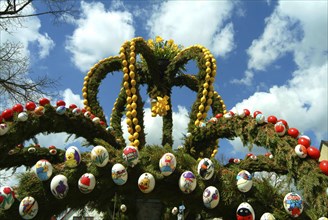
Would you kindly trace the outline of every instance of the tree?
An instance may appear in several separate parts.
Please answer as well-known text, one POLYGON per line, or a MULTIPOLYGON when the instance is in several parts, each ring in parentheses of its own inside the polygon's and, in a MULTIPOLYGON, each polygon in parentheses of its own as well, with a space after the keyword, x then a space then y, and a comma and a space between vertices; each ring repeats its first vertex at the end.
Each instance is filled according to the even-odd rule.
MULTIPOLYGON (((205 217, 213 216, 234 219, 238 205, 246 201, 252 205, 257 217, 269 211, 278 219, 292 219, 291 215, 297 215, 305 208, 299 219, 317 219, 328 212, 328 199, 325 192, 328 185, 328 176, 319 169, 318 162, 312 158, 300 158, 294 149, 299 140, 294 133, 286 134, 288 127, 286 121, 275 123, 264 123, 262 114, 258 113, 260 117, 251 117, 247 111, 234 115, 226 110, 224 102, 213 86, 216 73, 216 61, 210 51, 203 46, 197 45, 182 49, 171 40, 167 41, 157 37, 155 42, 136 38, 126 42, 121 47, 119 56, 108 57, 100 61, 92 67, 85 78, 82 90, 85 108, 81 110, 77 108, 66 109, 61 101, 56 108, 46 103, 35 110, 28 111, 28 120, 23 119, 16 115, 7 115, 0 131, 0 169, 24 165, 30 168, 41 159, 47 166, 39 165, 43 169, 51 167, 43 160, 48 160, 52 165, 53 173, 43 173, 27 172, 20 177, 20 183, 16 190, 20 200, 30 195, 39 203, 37 215, 35 203, 31 204, 24 217, 34 217, 38 219, 49 219, 51 215, 62 213, 66 208, 81 209, 86 206, 103 212, 106 219, 113 217, 135 219, 142 204, 151 199, 159 201, 164 207, 165 217, 174 218, 169 212, 174 207, 183 204, 186 208, 184 213, 190 217, 199 214, 205 217), (183 148, 172 150, 172 122, 171 89, 175 86, 186 86, 198 94, 190 112, 190 120, 183 148), (92 151, 80 154, 74 146, 67 151, 31 145, 24 147, 17 145, 41 132, 49 133, 63 131, 83 137, 94 147, 92 151), (265 147, 275 156, 250 156, 241 161, 224 165, 215 160, 219 138, 232 139, 239 136, 246 146, 256 145, 265 147), (146 146, 143 119, 143 102, 139 92, 139 85, 148 85, 147 93, 152 100, 152 114, 163 118, 162 146, 146 146), (123 74, 122 88, 113 108, 108 126, 97 96, 100 83, 107 75, 121 70, 123 74), (302 192, 304 203, 294 193, 286 205, 290 206, 291 214, 287 214, 284 208, 283 199, 286 194, 285 190, 265 179, 254 179, 246 172, 240 170, 246 170, 252 173, 259 171, 267 171, 286 176, 288 181, 294 181, 297 188, 302 192), (199 70, 197 76, 186 74, 181 71, 190 59, 196 60, 199 70), (125 113, 129 135, 129 144, 123 140, 121 121, 125 113), (122 169, 111 177, 109 171, 123 163, 128 169, 122 169), (127 206, 127 213, 115 212, 121 203, 127 206), (116 175, 128 174, 128 179, 119 179, 121 183, 116 182, 116 175), (164 160, 168 170, 159 169, 159 160, 164 160), (236 176, 243 181, 244 185, 237 187, 236 176), (92 185, 93 175, 96 180, 95 189, 86 187, 92 185), (214 116, 207 120, 207 112, 211 109, 214 116), (202 198, 212 194, 210 202, 202 198), (141 55, 141 61, 137 63, 136 54, 141 55), (211 202, 220 200, 218 205, 211 202), (156 187, 151 184, 154 178, 156 187), (207 178, 207 174, 214 175, 207 178), (173 163, 175 157, 177 164, 173 163)), ((0 213, 0 219, 19 218, 18 210, 19 202, 15 199, 12 207, 0 213)))
MULTIPOLYGON (((30 100, 34 100, 43 95, 52 95, 48 91, 49 87, 55 88, 57 81, 45 76, 35 79, 31 79, 29 76, 29 58, 22 54, 23 46, 20 42, 17 43, 6 41, 1 43, 0 48, 0 60, 1 64, 0 69, 0 90, 1 108, 10 105, 5 100, 13 100, 18 102, 22 102, 30 100)), ((8 32, 16 28, 28 28, 21 25, 22 20, 28 17, 45 15, 49 14, 53 16, 55 22, 59 21, 60 18, 65 18, 65 15, 74 15, 74 1, 58 0, 48 0, 39 2, 45 9, 40 12, 27 9, 36 1, 30 0, 21 1, 11 0, 7 0, 5 1, 1 1, 0 20, 0 30, 8 32)))

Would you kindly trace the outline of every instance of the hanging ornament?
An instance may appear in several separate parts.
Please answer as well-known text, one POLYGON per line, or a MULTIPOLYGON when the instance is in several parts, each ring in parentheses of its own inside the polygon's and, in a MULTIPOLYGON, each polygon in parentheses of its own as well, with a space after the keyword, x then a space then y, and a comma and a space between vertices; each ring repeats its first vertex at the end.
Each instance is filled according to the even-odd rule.
POLYGON ((263 124, 265 121, 265 116, 262 114, 257 114, 255 118, 257 123, 259 124, 263 124))
POLYGON ((249 203, 245 202, 242 202, 238 207, 236 213, 237 220, 255 220, 255 213, 252 207, 249 203))
POLYGON ((324 217, 321 217, 317 220, 328 220, 328 218, 324 217))
POLYGON ((306 147, 300 144, 298 144, 297 146, 296 144, 294 151, 295 149, 295 152, 297 155, 298 156, 301 158, 305 158, 307 155, 307 151, 306 147))
POLYGON ((51 177, 53 170, 53 168, 50 162, 44 159, 40 160, 35 164, 35 170, 34 168, 35 173, 37 176, 41 181, 45 181, 49 179, 51 177))
POLYGON ((17 117, 18 122, 19 121, 23 121, 21 122, 27 121, 28 117, 28 114, 25 112, 20 112, 17 117))
POLYGON ((275 218, 271 213, 267 212, 268 213, 264 213, 261 217, 260 220, 275 220, 275 218))
POLYGON ((211 160, 207 158, 203 158, 198 164, 198 166, 197 171, 201 178, 205 180, 207 180, 211 179, 214 173, 214 166, 211 160))
POLYGON ((197 180, 194 174, 190 171, 185 171, 185 172, 181 174, 179 181, 179 187, 182 192, 186 194, 188 194, 195 190, 197 184, 197 180))
POLYGON ((54 146, 49 146, 49 153, 52 155, 56 155, 57 153, 56 147, 54 146))
POLYGON ((165 153, 161 158, 159 162, 159 167, 161 172, 164 176, 168 176, 173 173, 176 167, 176 160, 175 156, 171 153, 165 153))
POLYGON ((69 107, 69 109, 73 110, 73 109, 77 108, 77 105, 75 104, 70 104, 69 107))
POLYGON ((219 192, 217 188, 213 186, 210 186, 206 188, 203 193, 203 202, 206 208, 212 209, 216 207, 218 204, 220 199, 219 192))
POLYGON ((252 185, 252 176, 248 171, 244 170, 243 170, 238 173, 236 178, 237 182, 237 187, 239 191, 243 192, 247 192, 251 189, 252 185))
POLYGON ((45 108, 43 106, 39 106, 34 110, 34 114, 37 116, 41 116, 44 115, 45 111, 45 108))
POLYGON ((3 186, 1 187, 0 188, 0 209, 7 210, 11 207, 15 200, 15 194, 13 190, 10 186, 3 186))
POLYGON ((306 147, 306 148, 310 147, 311 142, 310 139, 303 136, 302 136, 298 138, 298 144, 300 144, 306 147))
POLYGON ((62 106, 64 106, 65 108, 66 104, 65 101, 61 100, 58 100, 56 103, 56 105, 57 107, 62 106))
POLYGON ((128 166, 134 167, 139 161, 139 153, 137 149, 138 148, 136 148, 132 146, 126 146, 123 150, 123 155, 122 153, 123 158, 126 162, 128 166))
POLYGON ((74 146, 70 146, 66 151, 65 154, 65 165, 70 168, 73 168, 78 166, 81 161, 81 156, 80 152, 78 148, 74 146))
POLYGON ((30 111, 34 111, 36 107, 36 104, 33 102, 27 102, 25 106, 26 110, 30 111))
POLYGON ((56 113, 60 115, 64 115, 66 111, 66 107, 64 106, 58 106, 56 109, 56 113))
POLYGON ((138 182, 138 186, 140 190, 144 193, 149 193, 154 189, 155 185, 155 180, 152 174, 148 173, 144 173, 139 177, 138 182))
POLYGON ((0 126, 0 136, 1 136, 5 135, 8 131, 9 130, 9 126, 7 124, 3 123, 1 123, 0 126))
POLYGON ((3 111, 1 115, 3 119, 8 120, 10 120, 13 116, 14 111, 11 109, 7 109, 3 111))
POLYGON ((243 118, 246 116, 245 111, 241 110, 243 111, 238 110, 240 111, 237 110, 236 115, 237 113, 238 117, 243 118))
POLYGON ((36 148, 34 147, 29 147, 28 149, 28 153, 32 153, 31 154, 36 152, 36 148))
POLYGON ((67 179, 64 175, 58 174, 60 175, 56 175, 51 181, 50 188, 52 193, 55 197, 55 198, 59 199, 63 199, 67 195, 69 188, 67 181, 67 179))
POLYGON ((290 135, 292 137, 297 138, 299 134, 299 131, 295 128, 289 128, 287 132, 289 136, 290 135))
POLYGON ((284 124, 281 122, 277 122, 274 126, 274 128, 276 132, 279 136, 283 136, 286 132, 286 128, 284 124))
POLYGON ((118 163, 116 163, 112 168, 112 178, 115 184, 119 185, 123 185, 127 182, 128 176, 127 170, 126 169, 122 164, 118 163))
POLYGON ((234 158, 233 161, 233 163, 238 164, 240 164, 241 160, 238 158, 234 158))
POLYGON ((23 111, 24 109, 24 108, 21 104, 18 104, 14 105, 12 109, 13 111, 14 112, 19 113, 23 111))
POLYGON ((311 146, 307 148, 307 153, 309 156, 310 157, 313 159, 317 159, 316 160, 320 158, 320 151, 316 148, 312 146, 311 146))
POLYGON ((328 176, 328 160, 322 160, 319 165, 320 170, 326 175, 328 176))
POLYGON ((287 194, 286 195, 283 200, 283 204, 286 211, 289 214, 294 218, 300 216, 303 210, 303 201, 301 197, 297 193, 291 192, 287 194))
POLYGON ((94 117, 92 120, 93 122, 97 124, 98 123, 100 123, 100 118, 98 117, 94 117))
POLYGON ((120 207, 121 212, 123 212, 123 213, 127 211, 127 208, 125 204, 122 204, 120 207))
POLYGON ((81 109, 79 108, 74 108, 72 111, 73 115, 75 115, 76 116, 81 114, 81 109))
POLYGON ((268 123, 275 124, 277 123, 277 118, 275 116, 271 115, 272 116, 268 116, 267 121, 268 123))
POLYGON ((33 197, 29 196, 27 197, 26 197, 20 202, 19 209, 19 213, 23 219, 32 219, 37 215, 38 211, 38 204, 36 200, 33 197))
POLYGON ((91 152, 91 159, 94 164, 99 167, 103 167, 106 166, 109 160, 109 154, 106 148, 102 146, 99 145, 94 147, 91 152))
POLYGON ((178 208, 177 207, 173 207, 171 211, 171 212, 173 215, 177 215, 178 213, 178 208))
POLYGON ((211 119, 207 122, 214 124, 216 124, 218 121, 219 120, 215 117, 211 117, 213 118, 209 118, 211 119))
POLYGON ((44 105, 50 104, 50 100, 46 98, 41 98, 39 101, 39 105, 42 106, 46 106, 44 105))
POLYGON ((82 175, 78 181, 78 187, 80 191, 81 192, 85 194, 92 192, 93 189, 95 188, 96 182, 95 176, 91 173, 86 173, 82 175))
POLYGON ((249 116, 250 115, 250 111, 247 109, 243 109, 243 110, 245 114, 245 116, 249 116))

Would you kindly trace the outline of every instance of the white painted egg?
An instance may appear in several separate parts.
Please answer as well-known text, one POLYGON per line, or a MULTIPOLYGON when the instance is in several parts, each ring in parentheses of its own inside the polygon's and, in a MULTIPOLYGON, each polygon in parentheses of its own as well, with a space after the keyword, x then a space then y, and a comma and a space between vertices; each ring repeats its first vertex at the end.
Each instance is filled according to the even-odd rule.
POLYGON ((220 199, 219 192, 217 188, 213 186, 210 186, 206 188, 203 193, 203 202, 206 208, 212 209, 216 207, 218 204, 220 199))
POLYGON ((244 170, 243 170, 238 173, 236 178, 237 182, 237 188, 242 192, 247 192, 251 189, 252 185, 252 176, 248 171, 244 170))
POLYGON ((63 199, 67 195, 69 188, 67 181, 67 179, 64 175, 58 174, 60 175, 56 175, 51 181, 50 188, 53 195, 58 199, 63 199))
POLYGON ((291 192, 287 194, 286 195, 283 200, 283 204, 286 211, 289 214, 294 218, 300 216, 303 210, 304 206, 303 201, 301 197, 301 196, 296 193, 292 192, 291 192))
POLYGON ((27 197, 26 197, 20 202, 19 209, 19 213, 23 219, 32 219, 37 215, 38 211, 38 204, 36 200, 33 197, 29 196, 27 197))
POLYGON ((197 184, 197 180, 195 175, 190 171, 185 171, 185 172, 181 174, 179 181, 179 187, 182 192, 186 194, 188 194, 192 192, 196 188, 197 184))
POLYGON ((176 167, 176 157, 171 153, 165 153, 161 158, 159 162, 159 167, 161 172, 164 176, 168 176, 173 173, 176 167))
POLYGON ((127 170, 126 169, 122 164, 118 163, 116 163, 112 168, 112 178, 115 184, 119 185, 123 185, 127 182, 128 176, 127 170))
POLYGON ((66 111, 66 107, 64 106, 58 106, 56 109, 56 113, 60 115, 66 114, 65 113, 66 111))
POLYGON ((3 186, 1 187, 0 188, 0 210, 7 210, 11 207, 15 200, 15 194, 13 190, 10 186, 3 186))
POLYGON ((20 112, 17 117, 18 121, 22 121, 22 122, 27 120, 28 118, 28 114, 25 112, 20 112))
POLYGON ((72 111, 73 115, 80 115, 81 113, 81 109, 79 108, 74 108, 72 111))
POLYGON ((78 182, 78 187, 80 191, 81 192, 85 194, 92 192, 93 189, 95 188, 96 182, 95 176, 91 173, 84 173, 80 178, 78 182))
POLYGON ((68 167, 73 168, 77 166, 78 166, 81 161, 81 156, 80 152, 78 148, 74 146, 71 146, 66 150, 65 155, 65 165, 68 167))
POLYGON ((99 123, 100 122, 100 118, 99 117, 95 117, 91 120, 95 123, 99 123))
POLYGON ((1 123, 0 126, 0 136, 4 135, 8 132, 9 128, 9 126, 7 124, 3 123, 1 123))
POLYGON ((240 204, 237 209, 236 214, 237 219, 244 219, 251 220, 255 220, 255 213, 252 207, 249 203, 245 202, 244 202, 240 204))
POLYGON ((139 177, 138 182, 138 186, 140 190, 144 193, 149 193, 154 189, 155 185, 155 180, 152 174, 148 173, 144 173, 139 177))
POLYGON ((256 117, 256 122, 259 124, 263 124, 265 121, 265 116, 262 114, 257 114, 256 117))
POLYGON ((328 218, 324 217, 321 217, 317 220, 328 220, 328 218))
POLYGON ((99 145, 94 147, 91 152, 91 159, 95 165, 99 167, 103 167, 106 166, 109 160, 109 154, 106 148, 102 146, 99 145))
POLYGON ((49 179, 51 177, 53 170, 53 168, 50 162, 44 159, 40 160, 35 164, 35 166, 34 170, 37 176, 41 181, 45 181, 49 179))
POLYGON ((298 157, 303 158, 307 157, 307 148, 304 146, 300 144, 299 144, 297 145, 296 145, 294 150, 298 157))
POLYGON ((120 209, 123 213, 127 211, 127 208, 125 204, 122 204, 120 207, 120 209))
POLYGON ((274 215, 268 212, 266 213, 265 213, 261 216, 260 220, 275 220, 275 217, 273 216, 274 215))
POLYGON ((198 164, 198 166, 197 171, 201 178, 205 180, 207 180, 211 179, 214 173, 214 165, 211 160, 207 158, 203 158, 198 164))
POLYGON ((132 146, 126 146, 123 150, 123 155, 122 153, 123 158, 127 164, 129 166, 134 167, 139 161, 139 154, 138 149, 132 146))

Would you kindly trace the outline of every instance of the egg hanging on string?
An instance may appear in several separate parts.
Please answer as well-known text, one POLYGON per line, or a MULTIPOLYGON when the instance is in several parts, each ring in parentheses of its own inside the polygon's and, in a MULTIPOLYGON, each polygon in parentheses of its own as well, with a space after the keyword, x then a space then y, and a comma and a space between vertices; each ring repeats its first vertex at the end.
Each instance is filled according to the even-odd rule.
POLYGON ((152 174, 148 173, 144 173, 139 177, 138 182, 138 186, 140 190, 144 193, 149 193, 154 189, 155 185, 155 180, 152 174))
POLYGON ((73 168, 78 166, 81 161, 81 156, 80 152, 78 148, 74 146, 71 146, 66 150, 65 155, 65 165, 68 167, 73 168))
POLYGON ((237 182, 237 187, 239 191, 243 192, 247 192, 251 189, 252 185, 252 176, 248 171, 244 170, 243 170, 238 173, 236 178, 237 182))
POLYGON ((109 160, 109 155, 107 149, 104 147, 99 145, 94 147, 91 152, 91 159, 95 165, 99 167, 103 167, 106 166, 109 160))
POLYGON ((301 196, 296 193, 292 192, 291 192, 287 194, 286 195, 283 200, 283 204, 286 211, 289 214, 294 218, 300 216, 303 210, 304 206, 303 201, 301 197, 301 196))
POLYGON ((214 173, 214 166, 213 162, 209 159, 207 158, 203 158, 198 164, 197 171, 200 176, 202 179, 207 180, 211 179, 214 173))
POLYGON ((67 179, 64 175, 58 174, 60 175, 57 175, 51 180, 50 187, 52 193, 57 199, 61 199, 65 198, 68 192, 69 188, 67 181, 67 179))
POLYGON ((119 185, 123 185, 127 182, 128 176, 127 170, 126 169, 122 164, 118 163, 116 163, 112 168, 112 178, 115 184, 119 185))
POLYGON ((161 172, 164 176, 168 176, 173 173, 176 167, 176 157, 171 153, 165 153, 161 158, 159 162, 159 167, 161 172))
POLYGON ((251 220, 255 220, 255 213, 252 207, 249 203, 245 202, 242 202, 238 207, 236 213, 237 220, 245 220, 243 219, 251 220))
POLYGON ((33 197, 29 196, 27 197, 26 197, 20 202, 19 209, 19 213, 23 219, 32 219, 37 215, 38 211, 38 204, 36 200, 33 197))
POLYGON ((45 181, 49 179, 51 177, 53 170, 53 168, 51 164, 48 160, 42 159, 43 160, 39 160, 35 165, 35 166, 34 170, 37 176, 41 181, 45 181))
POLYGON ((217 188, 213 186, 210 186, 206 188, 203 193, 203 202, 206 208, 212 209, 216 207, 218 204, 220 199, 219 192, 217 188))
POLYGON ((182 192, 186 194, 188 194, 195 190, 195 189, 197 185, 197 180, 195 175, 190 171, 185 171, 185 172, 181 174, 179 181, 179 187, 182 192))
POLYGON ((15 200, 15 194, 13 190, 10 186, 4 186, 0 187, 0 209, 6 210, 10 209, 13 204, 15 200))
POLYGON ((96 181, 95 176, 91 173, 86 173, 82 175, 78 181, 78 187, 80 191, 81 192, 85 194, 92 192, 95 187, 96 183, 96 181))
POLYGON ((134 167, 139 161, 139 154, 138 149, 132 146, 126 146, 123 150, 123 155, 122 153, 123 158, 127 164, 129 166, 134 167))

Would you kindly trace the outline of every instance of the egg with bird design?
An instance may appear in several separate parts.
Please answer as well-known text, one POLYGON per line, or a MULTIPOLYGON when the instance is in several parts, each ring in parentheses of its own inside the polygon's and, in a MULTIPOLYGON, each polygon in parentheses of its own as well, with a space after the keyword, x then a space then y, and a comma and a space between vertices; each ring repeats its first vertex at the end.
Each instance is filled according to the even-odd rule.
POLYGON ((155 185, 155 180, 152 174, 148 173, 144 173, 139 177, 138 182, 138 186, 140 190, 144 193, 149 193, 154 189, 155 185))
POLYGON ((45 181, 49 179, 51 177, 53 170, 53 168, 51 164, 48 160, 42 159, 43 160, 39 160, 35 165, 35 169, 34 170, 37 176, 41 181, 45 181))
POLYGON ((66 151, 65 154, 65 165, 70 168, 73 168, 78 166, 81 161, 81 156, 80 152, 78 148, 74 146, 70 146, 66 151))
POLYGON ((209 159, 208 158, 204 158, 199 162, 198 166, 197 171, 201 178, 205 180, 207 180, 211 179, 214 173, 214 166, 213 162, 209 159))

